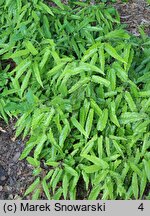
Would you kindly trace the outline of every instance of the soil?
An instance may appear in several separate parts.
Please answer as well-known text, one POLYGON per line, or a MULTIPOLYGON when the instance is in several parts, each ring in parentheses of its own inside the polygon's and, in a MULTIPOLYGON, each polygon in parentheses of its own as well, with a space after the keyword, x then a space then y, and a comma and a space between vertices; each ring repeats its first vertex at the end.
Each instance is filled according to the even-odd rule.
MULTIPOLYGON (((25 160, 20 161, 19 159, 20 155, 24 148, 25 142, 20 139, 14 140, 14 122, 10 121, 9 125, 7 125, 1 121, 0 124, 0 150, 1 148, 0 155, 0 200, 17 199, 21 199, 26 189, 33 181, 32 170, 34 169, 28 164, 27 164, 25 160)), ((126 27, 128 31, 139 37, 139 26, 141 25, 145 27, 145 30, 150 37, 150 7, 146 4, 144 0, 133 0, 126 3, 122 3, 118 0, 114 5, 120 13, 121 17, 121 22, 128 25, 126 27)), ((84 193, 83 195, 84 188, 80 184, 79 190, 79 199, 84 199, 84 193)), ((67 0, 65 0, 64 3, 67 3, 67 0)), ((96 1, 92 1, 92 5, 93 3, 96 1)))
POLYGON ((20 139, 14 140, 14 121, 10 121, 9 125, 7 127, 4 122, 0 122, 0 150, 1 148, 0 155, 0 200, 15 199, 19 199, 24 196, 23 195, 27 186, 33 181, 32 171, 32 167, 28 164, 27 164, 25 160, 20 161, 19 158, 22 151, 25 143, 21 140, 20 139))

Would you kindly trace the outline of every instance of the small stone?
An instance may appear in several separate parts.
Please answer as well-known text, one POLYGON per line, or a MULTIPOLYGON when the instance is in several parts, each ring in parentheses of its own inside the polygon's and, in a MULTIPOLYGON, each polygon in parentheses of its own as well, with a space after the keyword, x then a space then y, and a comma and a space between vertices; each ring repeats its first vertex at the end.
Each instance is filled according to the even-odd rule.
POLYGON ((0 179, 2 181, 6 180, 6 177, 5 176, 1 176, 0 179))

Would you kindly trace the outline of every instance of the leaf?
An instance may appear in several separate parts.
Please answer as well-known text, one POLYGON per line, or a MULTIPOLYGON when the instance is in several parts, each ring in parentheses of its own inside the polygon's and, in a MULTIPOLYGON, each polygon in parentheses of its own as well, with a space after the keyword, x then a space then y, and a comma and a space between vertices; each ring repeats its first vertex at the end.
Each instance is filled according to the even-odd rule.
MULTIPOLYGON (((49 7, 45 4, 43 2, 39 2, 39 4, 42 8, 43 9, 49 14, 53 16, 54 16, 53 12, 51 11, 50 7, 49 7)), ((57 0, 57 1, 58 1, 59 0, 57 0)))
POLYGON ((72 88, 68 90, 70 91, 68 91, 70 95, 72 93, 86 84, 90 81, 90 78, 89 77, 85 77, 84 79, 79 80, 76 84, 71 87, 72 88))
POLYGON ((45 180, 43 178, 42 185, 43 189, 47 198, 49 199, 47 200, 51 200, 50 193, 48 186, 45 180))
POLYGON ((125 99, 127 102, 131 111, 133 112, 137 112, 137 108, 132 98, 132 97, 129 92, 126 91, 125 94, 125 99))
POLYGON ((36 60, 33 64, 33 68, 36 79, 41 86, 43 87, 43 83, 42 82, 40 73, 37 61, 36 60))
POLYGON ((93 123, 94 111, 93 109, 90 109, 87 119, 85 129, 87 136, 89 137, 92 127, 93 123))
POLYGON ((34 158, 30 157, 26 157, 28 158, 26 159, 28 162, 30 164, 35 167, 36 167, 40 165, 40 162, 34 158))
POLYGON ((94 75, 93 74, 91 81, 92 79, 92 82, 104 85, 104 86, 109 87, 110 83, 109 81, 101 77, 94 75))
POLYGON ((98 196, 100 193, 101 189, 101 185, 98 185, 94 187, 93 188, 89 195, 88 200, 96 200, 98 196))
POLYGON ((80 156, 90 161, 96 165, 96 166, 100 166, 102 170, 103 169, 108 168, 109 167, 108 163, 101 159, 95 156, 84 154, 83 154, 80 156))
POLYGON ((67 173, 65 173, 63 177, 62 185, 63 189, 63 194, 65 201, 67 198, 68 189, 69 185, 69 181, 67 173))
POLYGON ((39 140, 39 142, 34 151, 34 157, 36 160, 39 156, 41 152, 45 142, 46 142, 47 138, 47 137, 44 133, 39 140))
POLYGON ((102 115, 99 119, 97 125, 97 129, 101 131, 103 131, 105 128, 107 124, 108 118, 108 109, 104 109, 102 115))
POLYGON ((142 197, 144 194, 147 184, 147 179, 145 171, 145 169, 142 174, 142 176, 140 186, 140 199, 142 199, 142 197))
POLYGON ((78 174, 76 170, 64 163, 63 163, 65 171, 70 174, 74 176, 78 176, 78 174))
POLYGON ((35 48, 31 42, 32 41, 25 41, 24 43, 26 47, 32 55, 37 55, 38 53, 37 49, 35 48))
POLYGON ((117 52, 110 44, 106 43, 105 44, 105 49, 108 54, 119 61, 123 63, 127 63, 126 62, 117 52))
POLYGON ((91 174, 89 173, 94 173, 101 169, 101 167, 97 165, 85 166, 86 165, 82 166, 82 168, 85 172, 91 174))
POLYGON ((34 182, 29 186, 25 192, 24 196, 26 196, 30 193, 34 191, 32 190, 36 190, 35 189, 40 183, 40 178, 38 178, 40 177, 36 178, 34 182))
POLYGON ((86 137, 88 137, 87 133, 86 132, 79 122, 77 121, 75 117, 72 117, 71 120, 72 123, 81 133, 82 134, 86 137))
POLYGON ((137 174, 135 173, 133 173, 132 180, 132 189, 135 199, 138 199, 138 194, 139 190, 138 187, 138 183, 137 174))
POLYGON ((144 159, 143 160, 144 166, 146 174, 148 181, 150 181, 150 162, 144 159))
POLYGON ((52 0, 55 4, 63 10, 64 10, 64 7, 60 0, 52 0))
POLYGON ((65 125, 60 135, 59 140, 59 144, 62 149, 64 144, 64 143, 67 137, 69 130, 68 125, 65 125))

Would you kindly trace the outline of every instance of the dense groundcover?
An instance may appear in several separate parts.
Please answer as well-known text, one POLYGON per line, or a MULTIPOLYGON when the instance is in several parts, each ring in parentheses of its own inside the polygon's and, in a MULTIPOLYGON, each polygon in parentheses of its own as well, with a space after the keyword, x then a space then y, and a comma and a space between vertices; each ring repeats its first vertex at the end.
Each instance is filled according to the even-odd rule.
POLYGON ((8 123, 9 118, 17 118, 16 129, 16 137, 21 136, 29 138, 20 159, 26 158, 28 162, 35 167, 33 173, 35 180, 27 190, 25 196, 32 192, 32 199, 40 199, 40 195, 43 191, 48 199, 76 199, 77 188, 82 183, 87 195, 87 199, 142 199, 150 180, 150 60, 150 40, 141 29, 141 37, 137 38, 127 33, 120 24, 120 19, 116 10, 103 4, 93 5, 78 2, 66 6, 57 1, 56 7, 49 7, 41 0, 9 0, 5 1, 0 0, 0 117, 8 123))

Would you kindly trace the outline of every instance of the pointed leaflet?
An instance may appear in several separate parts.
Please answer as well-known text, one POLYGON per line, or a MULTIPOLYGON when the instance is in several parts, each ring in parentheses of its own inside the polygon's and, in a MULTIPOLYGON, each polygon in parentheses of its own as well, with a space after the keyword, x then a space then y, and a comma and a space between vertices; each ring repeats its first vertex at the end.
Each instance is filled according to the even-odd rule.
POLYGON ((43 87, 43 84, 41 78, 39 69, 37 61, 36 60, 33 64, 33 70, 36 78, 39 84, 43 87))
POLYGON ((102 71, 104 72, 105 66, 105 57, 104 50, 104 46, 102 45, 99 49, 99 57, 102 71))
POLYGON ((107 80, 101 77, 94 75, 93 75, 91 79, 92 81, 92 82, 96 83, 101 84, 107 87, 110 85, 110 81, 107 80))
POLYGON ((24 42, 24 43, 26 47, 32 55, 37 55, 38 53, 37 49, 36 49, 30 41, 28 41, 24 42))
POLYGON ((35 189, 40 183, 40 178, 38 177, 28 188, 25 192, 24 196, 26 196, 34 190, 35 190, 35 189))
POLYGON ((50 190, 49 190, 47 182, 43 179, 42 184, 43 189, 45 194, 49 201, 50 200, 51 200, 50 194, 50 190))
POLYGON ((86 137, 88 137, 86 132, 82 126, 76 119, 77 118, 73 117, 72 116, 71 121, 73 124, 81 133, 82 134, 86 137))
POLYGON ((88 137, 89 137, 92 127, 93 123, 94 111, 93 109, 90 109, 87 119, 85 129, 86 132, 88 137))
POLYGON ((93 163, 97 166, 99 166, 103 169, 110 167, 109 166, 107 162, 95 156, 85 154, 81 154, 81 158, 82 157, 92 162, 93 163))
POLYGON ((63 163, 65 171, 70 174, 74 176, 78 176, 78 174, 76 170, 64 163, 63 163))
POLYGON ((70 95, 72 93, 84 85, 90 81, 90 78, 88 77, 86 77, 80 80, 74 85, 70 88, 72 89, 68 89, 70 90, 68 91, 70 95))
POLYGON ((59 140, 59 144, 62 149, 64 144, 64 143, 67 137, 69 129, 68 125, 65 125, 60 135, 59 140))
POLYGON ((117 52, 110 44, 106 43, 105 44, 105 48, 106 52, 114 58, 123 63, 127 63, 126 62, 117 52))
POLYGON ((108 117, 108 109, 104 109, 102 115, 99 119, 97 125, 97 129, 101 131, 103 131, 105 128, 107 123, 108 117))
POLYGON ((63 195, 65 200, 66 200, 68 191, 69 183, 69 179, 67 173, 65 173, 63 177, 62 183, 63 191, 63 195))
POLYGON ((99 183, 97 186, 93 187, 93 188, 90 193, 88 199, 89 200, 96 200, 100 193, 101 189, 101 185, 99 183))
MULTIPOLYGON (((48 6, 42 2, 39 2, 39 4, 41 7, 43 9, 49 14, 53 16, 54 16, 54 15, 49 6, 48 6)), ((59 0, 57 0, 57 1, 58 1, 59 0)))
POLYGON ((148 161, 144 159, 143 160, 145 171, 148 181, 150 181, 150 161, 148 161))

